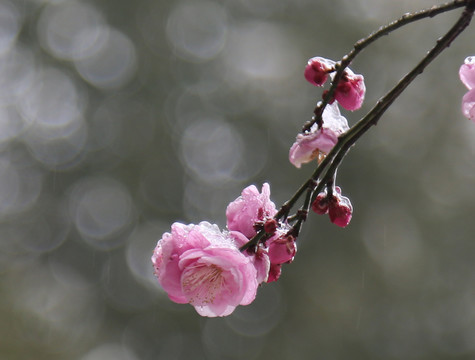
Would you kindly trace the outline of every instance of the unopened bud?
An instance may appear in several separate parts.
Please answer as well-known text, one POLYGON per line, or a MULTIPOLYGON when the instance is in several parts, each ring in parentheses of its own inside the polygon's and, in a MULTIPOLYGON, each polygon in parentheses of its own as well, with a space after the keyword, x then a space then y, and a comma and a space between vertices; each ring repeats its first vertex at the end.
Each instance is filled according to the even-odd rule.
POLYGON ((317 195, 311 206, 312 210, 316 213, 320 215, 322 215, 328 213, 329 207, 329 203, 326 192, 322 192, 317 195))
POLYGON ((346 227, 350 222, 352 217, 352 213, 353 209, 350 201, 347 197, 341 196, 336 197, 330 202, 329 211, 329 215, 331 222, 341 227, 346 227))
POLYGON ((287 263, 292 261, 296 253, 297 248, 294 236, 290 235, 284 235, 275 239, 271 239, 269 244, 268 251, 269 259, 272 264, 278 264, 287 263))
POLYGON ((281 270, 282 264, 271 264, 270 267, 269 274, 267 279, 267 283, 271 282, 276 281, 278 280, 281 274, 281 270))
POLYGON ((305 69, 304 75, 307 81, 316 86, 323 86, 327 79, 330 72, 334 71, 334 61, 320 57, 316 57, 309 59, 305 69))
POLYGON ((351 111, 356 110, 360 108, 363 102, 366 90, 364 82, 364 77, 358 74, 354 74, 351 70, 347 69, 343 77, 339 82, 335 90, 334 97, 342 107, 346 109, 351 111))

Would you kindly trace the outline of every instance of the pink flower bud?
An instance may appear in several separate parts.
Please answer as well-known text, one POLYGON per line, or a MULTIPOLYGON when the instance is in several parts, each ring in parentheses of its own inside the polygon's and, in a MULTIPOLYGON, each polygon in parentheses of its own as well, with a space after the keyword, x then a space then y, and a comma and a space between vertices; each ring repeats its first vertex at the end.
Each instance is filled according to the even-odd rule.
POLYGON ((346 69, 345 73, 335 89, 334 97, 340 104, 344 108, 352 111, 356 110, 360 108, 363 102, 366 88, 364 82, 364 77, 358 74, 354 74, 350 69, 346 69))
POLYGON ((316 86, 323 86, 327 79, 329 73, 335 70, 334 66, 335 62, 331 60, 320 57, 315 57, 310 59, 309 59, 307 64, 305 68, 304 75, 307 81, 316 86))
POLYGON ((459 75, 462 82, 469 90, 475 88, 475 56, 470 56, 465 59, 464 64, 460 67, 459 71, 459 75))
POLYGON ((342 196, 338 194, 338 195, 333 197, 333 198, 330 202, 329 209, 329 213, 330 221, 335 224, 341 227, 345 227, 349 224, 352 217, 352 213, 353 209, 350 200, 346 197, 342 196))
POLYGON ((311 206, 312 210, 316 213, 320 215, 327 214, 329 210, 329 199, 327 198, 327 194, 326 192, 322 192, 317 195, 317 196, 311 206))
POLYGON ((284 235, 278 237, 274 239, 270 239, 268 249, 269 259, 271 264, 278 264, 287 263, 292 261, 296 253, 297 248, 296 246, 295 237, 290 235, 284 235))

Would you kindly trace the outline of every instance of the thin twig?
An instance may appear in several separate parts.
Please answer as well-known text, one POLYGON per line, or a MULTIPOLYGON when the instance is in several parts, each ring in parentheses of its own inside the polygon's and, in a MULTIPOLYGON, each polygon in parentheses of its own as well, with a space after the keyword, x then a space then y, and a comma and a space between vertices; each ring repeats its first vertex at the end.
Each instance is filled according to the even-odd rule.
MULTIPOLYGON (((289 231, 289 234, 298 234, 303 223, 306 219, 309 208, 318 193, 333 179, 337 169, 351 147, 365 133, 376 124, 388 108, 416 77, 445 49, 450 46, 453 40, 470 24, 475 8, 475 0, 456 0, 456 1, 404 16, 356 43, 353 50, 343 58, 339 69, 333 80, 332 89, 338 81, 338 76, 342 75, 344 69, 359 52, 378 38, 408 23, 427 17, 432 17, 440 13, 466 5, 465 10, 451 29, 443 36, 414 69, 404 76, 394 88, 381 98, 369 113, 344 134, 340 136, 338 142, 319 165, 312 175, 280 209, 275 216, 276 221, 287 217, 291 209, 307 189, 307 193, 303 205, 295 216, 296 222, 289 231)), ((261 230, 247 243, 239 249, 243 251, 258 244, 265 235, 265 231, 261 230)), ((327 102, 331 96, 331 92, 326 98, 327 102)), ((324 99, 322 110, 326 104, 324 99)))
POLYGON ((441 38, 437 40, 437 44, 432 48, 416 67, 402 78, 397 85, 382 98, 377 103, 369 113, 344 134, 340 137, 337 144, 327 156, 333 159, 320 183, 326 183, 332 179, 336 170, 350 148, 362 135, 368 131, 371 126, 376 125, 380 118, 395 100, 419 74, 421 74, 428 65, 444 50, 449 47, 453 40, 464 31, 466 27, 470 24, 475 8, 475 1, 471 0, 460 17, 451 29, 441 38))
POLYGON ((358 54, 372 43, 383 36, 387 35, 401 27, 413 22, 430 17, 430 18, 445 12, 453 10, 467 5, 470 2, 466 0, 455 0, 455 1, 436 6, 410 14, 404 14, 398 19, 385 26, 380 27, 379 29, 368 36, 356 42, 353 49, 346 55, 342 59, 337 65, 337 71, 334 75, 330 89, 326 92, 322 102, 320 102, 314 110, 314 117, 309 121, 305 123, 302 129, 302 133, 309 131, 313 124, 322 120, 321 117, 325 108, 332 98, 337 86, 343 75, 344 71, 358 54))

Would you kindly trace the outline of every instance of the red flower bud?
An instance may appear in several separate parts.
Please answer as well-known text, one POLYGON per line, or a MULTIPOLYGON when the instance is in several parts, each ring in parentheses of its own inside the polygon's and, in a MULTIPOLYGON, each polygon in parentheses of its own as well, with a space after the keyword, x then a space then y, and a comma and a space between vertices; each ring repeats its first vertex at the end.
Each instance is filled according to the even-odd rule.
POLYGON ((328 213, 329 207, 329 201, 326 192, 322 192, 317 195, 311 206, 312 210, 316 213, 320 215, 328 213))
POLYGON ((272 264, 277 264, 288 263, 292 261, 295 255, 297 249, 295 239, 295 237, 290 235, 284 235, 275 239, 271 239, 269 243, 268 250, 269 259, 272 264))
POLYGON ((352 217, 352 213, 353 209, 350 200, 346 197, 339 195, 334 197, 330 203, 329 210, 329 215, 331 222, 341 227, 346 227, 349 223, 352 217))
POLYGON ((323 86, 327 79, 330 72, 334 71, 334 61, 320 57, 315 57, 308 60, 308 64, 306 65, 304 75, 307 81, 316 86, 323 86))
POLYGON ((281 274, 281 270, 282 264, 271 264, 267 281, 267 283, 271 282, 276 281, 278 280, 281 274))

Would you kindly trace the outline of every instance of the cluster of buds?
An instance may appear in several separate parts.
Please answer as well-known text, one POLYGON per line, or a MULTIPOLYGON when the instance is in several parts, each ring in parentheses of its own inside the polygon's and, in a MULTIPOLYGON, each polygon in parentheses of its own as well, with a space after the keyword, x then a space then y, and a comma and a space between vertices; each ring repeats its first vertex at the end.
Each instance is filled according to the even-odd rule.
MULTIPOLYGON (((345 117, 341 115, 338 104, 348 110, 356 110, 360 108, 364 99, 366 89, 363 76, 355 73, 350 69, 346 68, 334 91, 333 97, 328 105, 324 108, 320 122, 315 122, 310 129, 297 135, 296 140, 289 150, 289 161, 299 169, 303 163, 307 163, 315 159, 322 159, 337 144, 339 136, 346 132, 349 128, 348 123, 345 117)), ((333 79, 336 71, 335 62, 331 60, 320 57, 312 57, 308 62, 305 68, 304 75, 308 82, 316 86, 323 86, 330 75, 333 79)))
POLYGON ((337 186, 330 193, 326 191, 319 193, 311 205, 312 210, 319 215, 328 214, 331 222, 341 227, 346 227, 351 221, 353 209, 349 198, 341 195, 341 188, 337 186))
MULTIPOLYGON (((366 90, 363 76, 359 74, 355 74, 351 69, 346 68, 341 79, 339 80, 330 103, 332 103, 336 100, 345 109, 353 111, 359 109, 363 102, 366 90)), ((316 86, 323 86, 326 82, 329 75, 333 78, 336 71, 335 61, 320 57, 314 57, 309 59, 305 70, 304 75, 308 82, 316 86)))
MULTIPOLYGON (((360 108, 364 99, 366 89, 363 76, 355 73, 350 69, 346 67, 341 78, 336 85, 332 99, 322 112, 321 122, 315 122, 308 131, 298 134, 295 142, 291 147, 289 153, 289 161, 299 169, 303 163, 307 163, 315 159, 322 160, 333 148, 337 144, 339 136, 345 133, 349 128, 346 118, 340 114, 338 103, 344 108, 352 111, 360 108)), ((352 206, 350 200, 346 197, 341 195, 341 189, 333 186, 328 193, 327 191, 318 194, 311 206, 314 212, 318 214, 328 214, 331 222, 341 227, 346 227, 350 222, 352 215, 352 206)), ((332 60, 320 57, 314 57, 309 59, 304 71, 304 75, 307 81, 316 86, 323 86, 330 77, 334 79, 337 68, 336 63, 332 60)))

